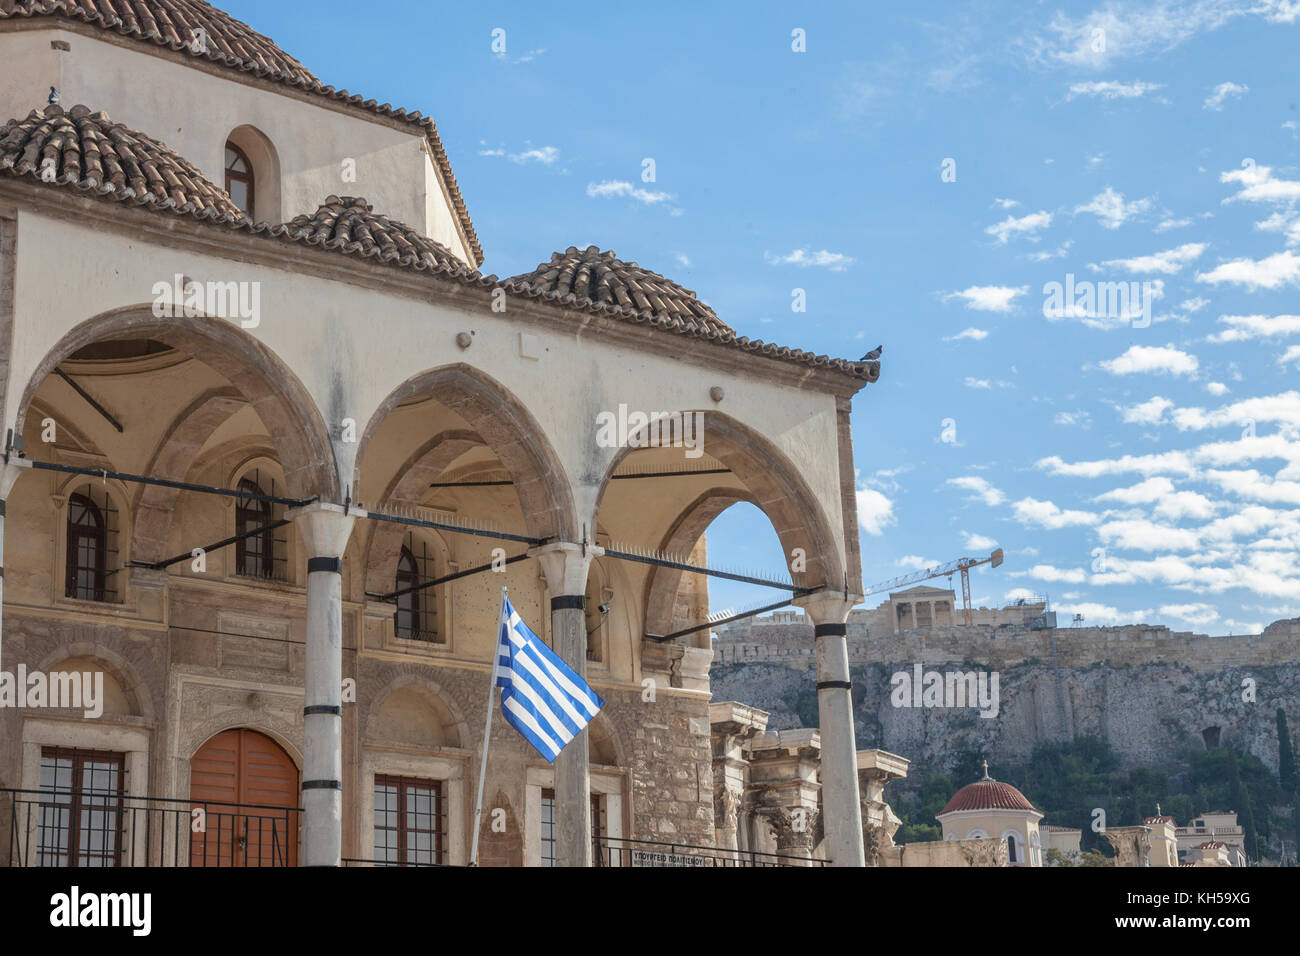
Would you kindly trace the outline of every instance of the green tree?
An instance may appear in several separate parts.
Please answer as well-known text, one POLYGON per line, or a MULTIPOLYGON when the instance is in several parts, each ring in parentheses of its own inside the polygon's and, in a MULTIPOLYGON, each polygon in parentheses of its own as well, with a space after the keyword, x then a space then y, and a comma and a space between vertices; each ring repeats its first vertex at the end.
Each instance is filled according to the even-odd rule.
POLYGON ((1279 780, 1284 793, 1293 793, 1296 789, 1296 769, 1294 753, 1288 727, 1286 714, 1283 708, 1277 707, 1276 716, 1279 756, 1279 780))

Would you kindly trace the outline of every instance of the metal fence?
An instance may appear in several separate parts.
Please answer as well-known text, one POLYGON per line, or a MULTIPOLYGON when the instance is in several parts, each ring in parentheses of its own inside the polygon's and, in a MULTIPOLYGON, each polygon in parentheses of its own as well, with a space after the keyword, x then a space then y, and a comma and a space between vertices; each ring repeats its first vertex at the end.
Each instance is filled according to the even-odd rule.
POLYGON ((596 852, 595 865, 609 867, 825 867, 829 861, 805 856, 767 853, 749 850, 741 850, 600 836, 594 840, 596 852))
POLYGON ((284 867, 297 865, 301 809, 265 805, 220 803, 131 796, 100 791, 50 790, 22 790, 0 787, 0 813, 8 803, 9 851, 0 864, 16 867, 42 866, 65 867, 284 867))

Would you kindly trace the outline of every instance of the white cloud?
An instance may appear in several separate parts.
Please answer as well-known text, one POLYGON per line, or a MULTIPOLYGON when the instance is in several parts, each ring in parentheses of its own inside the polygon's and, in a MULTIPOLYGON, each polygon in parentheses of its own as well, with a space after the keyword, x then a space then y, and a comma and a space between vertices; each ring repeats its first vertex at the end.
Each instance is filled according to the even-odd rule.
POLYGON ((1084 410, 1072 411, 1074 412, 1064 411, 1057 413, 1054 419, 1054 424, 1069 426, 1078 426, 1086 429, 1091 427, 1091 414, 1084 410))
POLYGON ((1242 258, 1223 263, 1206 273, 1198 273, 1195 280, 1212 284, 1227 283, 1243 285, 1251 292, 1261 288, 1270 290, 1300 282, 1300 257, 1289 251, 1284 251, 1260 260, 1242 258))
POLYGON ((1206 383, 1205 387, 1206 391, 1215 396, 1221 396, 1230 392, 1230 389, 1224 383, 1212 381, 1206 383))
POLYGON ((1042 262, 1065 257, 1073 245, 1073 240, 1067 240, 1051 252, 1044 250, 1025 254, 1024 258, 1036 262, 1042 262))
POLYGON ((1224 200, 1225 203, 1236 201, 1275 203, 1292 202, 1300 198, 1300 182, 1275 178, 1272 167, 1257 164, 1252 160, 1246 160, 1240 169, 1222 172, 1220 176, 1220 183, 1239 183, 1242 187, 1238 193, 1224 200))
POLYGON ((1051 225, 1053 215, 1043 210, 1017 218, 1013 216, 1009 216, 1003 221, 990 226, 985 229, 985 233, 994 237, 1001 244, 1006 244, 1013 235, 1025 235, 1032 239, 1037 239, 1036 234, 1051 225))
POLYGON ((517 164, 538 163, 549 166, 554 164, 559 156, 559 151, 556 147, 547 146, 538 148, 531 148, 518 153, 510 154, 509 158, 517 164))
POLYGON ((1145 618, 1151 614, 1150 610, 1123 611, 1109 605, 1091 602, 1058 604, 1056 608, 1063 623, 1070 620, 1076 615, 1081 615, 1084 625, 1114 625, 1136 623, 1143 623, 1145 618))
POLYGON ((1202 603, 1192 603, 1188 604, 1166 605, 1159 607, 1159 614, 1185 621, 1198 626, 1203 626, 1218 620, 1219 614, 1213 606, 1202 603))
POLYGON ((1278 357, 1277 364, 1283 367, 1300 362, 1300 345, 1294 345, 1288 347, 1284 353, 1278 357))
POLYGON ((1087 203, 1077 206, 1074 211, 1076 215, 1080 213, 1090 213, 1096 215, 1101 226, 1108 229, 1117 229, 1127 221, 1147 212, 1152 206, 1151 200, 1147 198, 1126 202, 1122 193, 1118 193, 1112 187, 1108 186, 1087 203))
POLYGON ((642 203, 651 205, 667 201, 673 198, 672 194, 647 190, 633 186, 631 182, 608 180, 597 183, 589 183, 586 188, 586 195, 591 198, 630 198, 642 203))
POLYGON ((991 384, 989 380, 985 379, 978 379, 973 377, 967 376, 964 381, 965 386, 969 388, 982 389, 991 389, 991 384))
POLYGON ((680 265, 689 268, 692 264, 690 259, 686 254, 678 252, 679 253, 675 253, 675 258, 680 265))
POLYGON ((1100 520, 1098 516, 1092 513, 1074 510, 1063 510, 1050 501, 1042 501, 1029 496, 1013 503, 1014 516, 1023 524, 1041 527, 1052 530, 1073 526, 1084 526, 1096 524, 1100 520))
POLYGON ((885 528, 896 523, 896 517, 893 510, 893 503, 886 495, 872 488, 858 487, 856 491, 856 501, 859 525, 862 531, 874 536, 881 536, 885 528))
POLYGON ((1119 5, 1111 3, 1098 7, 1082 17, 1074 18, 1058 11, 1049 24, 1047 35, 1026 38, 1021 44, 1032 61, 1049 65, 1101 69, 1120 57, 1147 59, 1176 47, 1198 34, 1216 30, 1235 17, 1255 13, 1277 20, 1286 15, 1271 8, 1278 0, 1156 0, 1142 5, 1119 5))
POLYGON ((1160 396, 1155 396, 1145 402, 1119 409, 1124 422, 1132 424, 1158 424, 1162 422, 1165 412, 1174 406, 1175 402, 1160 396))
POLYGON ((1068 583, 1084 583, 1088 577, 1083 569, 1064 569, 1045 564, 1037 564, 1028 569, 1026 573, 1030 577, 1049 582, 1068 583))
POLYGON ((1002 209, 1009 209, 1020 205, 1019 201, 1006 198, 994 198, 993 204, 1002 209))
POLYGON ((1105 260, 1102 265, 1115 267, 1136 273, 1147 273, 1154 272, 1166 274, 1176 274, 1186 265, 1198 258, 1209 246, 1204 243, 1187 243, 1173 249, 1148 255, 1125 259, 1105 260))
POLYGON ((976 551, 990 551, 997 546, 997 540, 981 535, 967 532, 963 532, 964 547, 976 551))
POLYGON ((1227 81, 1219 84, 1204 101, 1203 105, 1204 109, 1219 111, 1223 109, 1224 102, 1229 97, 1238 97, 1248 92, 1249 88, 1245 85, 1227 81))
POLYGON ((1118 81, 1092 81, 1071 84, 1067 96, 1067 100, 1080 96, 1092 96, 1107 100, 1139 98, 1150 92, 1163 88, 1163 84, 1135 81, 1126 83, 1118 81))
POLYGON ((1183 311, 1189 313, 1195 313, 1209 304, 1209 300, 1202 297, 1196 297, 1185 300, 1179 304, 1178 308, 1183 311))
POLYGON ((1123 375, 1139 373, 1151 373, 1181 375, 1191 375, 1197 371, 1199 364, 1195 356, 1175 348, 1171 345, 1164 346, 1131 346, 1125 353, 1111 360, 1105 360, 1099 363, 1102 368, 1114 375, 1123 375))
POLYGON ((1188 218, 1179 218, 1167 217, 1159 222, 1155 227, 1155 231, 1159 233, 1186 227, 1192 224, 1192 220, 1188 218))
POLYGON ((1029 286, 1012 287, 1002 286, 971 286, 964 290, 944 295, 944 301, 955 299, 963 301, 967 308, 981 311, 1000 312, 1010 312, 1015 298, 1028 292, 1029 286))
POLYGON ((947 483, 972 493, 972 499, 976 499, 991 507, 995 507, 1002 504, 1006 499, 1004 494, 986 480, 978 476, 964 476, 948 479, 947 483))
POLYGON ((834 271, 843 271, 856 260, 851 257, 841 253, 834 253, 824 249, 819 251, 811 251, 807 249, 799 248, 785 255, 773 255, 765 252, 765 258, 768 263, 774 265, 794 265, 805 268, 810 267, 822 267, 834 271))
POLYGON ((939 566, 942 562, 935 561, 915 555, 910 555, 901 557, 895 562, 897 566, 907 569, 914 570, 918 570, 927 569, 939 566))
POLYGON ((1300 315, 1280 315, 1271 317, 1263 315, 1223 315, 1217 320, 1220 324, 1228 326, 1226 330, 1208 337, 1206 341, 1218 343, 1287 336, 1300 332, 1300 315))
POLYGON ((980 341, 988 337, 989 331, 973 327, 970 327, 955 335, 944 337, 942 341, 954 341, 968 339, 980 341))
POLYGON ((1166 496, 1174 493, 1175 489, 1172 481, 1165 477, 1152 477, 1130 487, 1114 489, 1092 498, 1094 502, 1118 502, 1126 504, 1145 504, 1154 502, 1166 496))

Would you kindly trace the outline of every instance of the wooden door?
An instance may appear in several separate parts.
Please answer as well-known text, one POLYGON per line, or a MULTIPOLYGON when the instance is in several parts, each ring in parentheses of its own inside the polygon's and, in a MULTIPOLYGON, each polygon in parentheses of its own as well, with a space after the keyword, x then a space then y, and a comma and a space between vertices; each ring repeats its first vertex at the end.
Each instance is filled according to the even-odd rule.
POLYGON ((191 804, 205 810, 205 831, 191 834, 191 866, 296 866, 300 814, 298 810, 299 775, 293 761, 274 740, 256 731, 240 728, 222 732, 206 742, 191 759, 191 804))

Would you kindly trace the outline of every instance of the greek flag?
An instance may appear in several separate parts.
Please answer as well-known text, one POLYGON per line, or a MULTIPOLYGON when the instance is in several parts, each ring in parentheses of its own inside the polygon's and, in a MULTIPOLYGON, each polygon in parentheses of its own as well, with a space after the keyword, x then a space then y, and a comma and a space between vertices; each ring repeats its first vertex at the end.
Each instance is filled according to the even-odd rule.
POLYGON ((550 762, 595 716, 605 702, 524 623, 503 593, 497 663, 497 686, 502 688, 501 705, 504 718, 513 726, 550 762))

